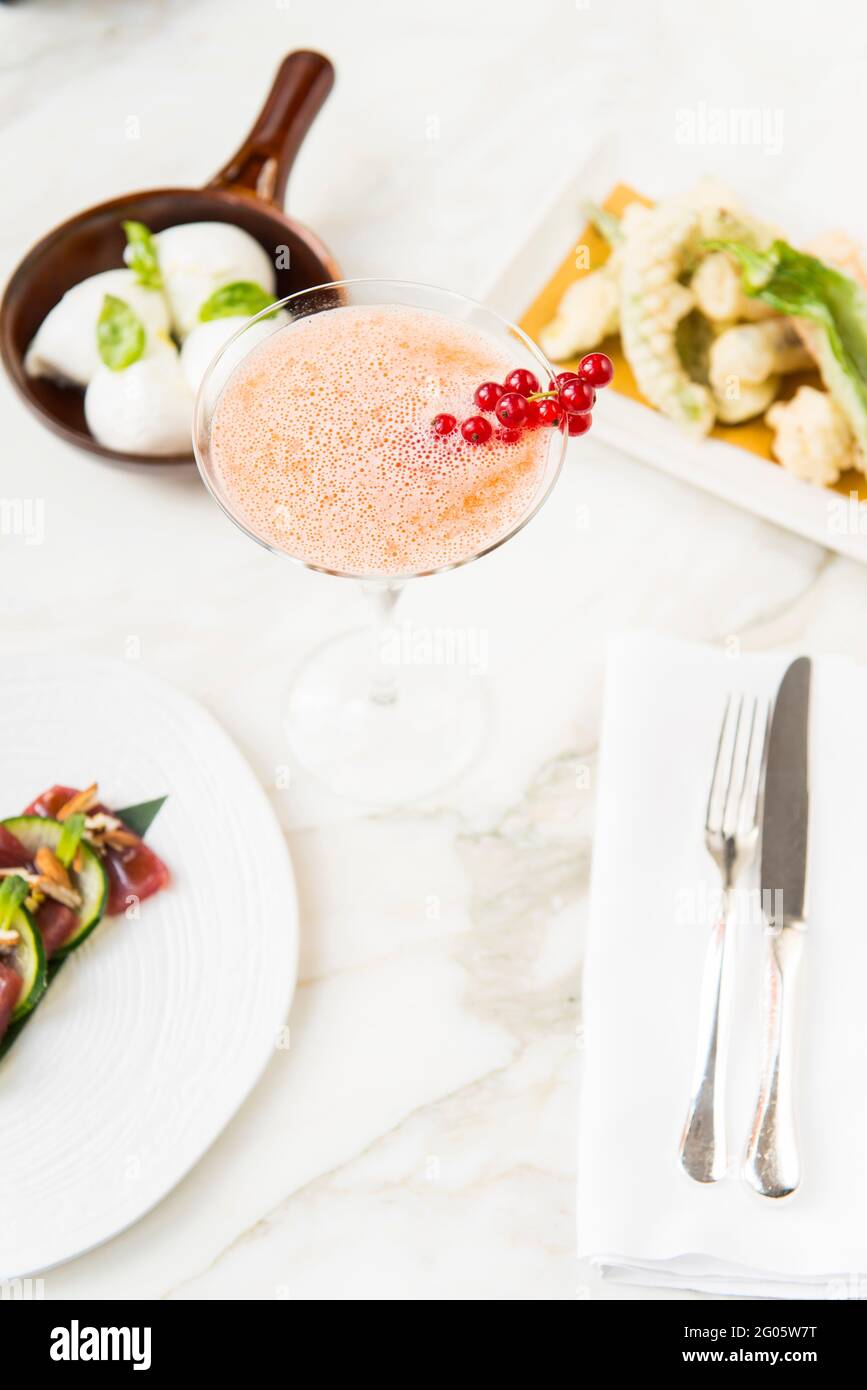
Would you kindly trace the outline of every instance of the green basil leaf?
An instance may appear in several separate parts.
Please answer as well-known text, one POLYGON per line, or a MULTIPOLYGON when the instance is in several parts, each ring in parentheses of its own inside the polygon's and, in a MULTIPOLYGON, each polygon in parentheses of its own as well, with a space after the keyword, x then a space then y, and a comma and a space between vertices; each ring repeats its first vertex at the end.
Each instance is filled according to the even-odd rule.
POLYGON ((122 371, 143 356, 146 338, 144 326, 126 302, 111 295, 105 295, 96 328, 98 350, 102 362, 113 371, 122 371))
POLYGON ((156 246, 151 232, 143 223, 135 221, 124 221, 122 226, 127 239, 126 263, 132 269, 141 285, 150 289, 161 289, 164 284, 159 264, 156 246))
POLYGON ((255 282, 237 281, 221 287, 212 294, 202 305, 199 311, 199 320, 204 322, 230 316, 253 317, 275 302, 274 298, 255 282))

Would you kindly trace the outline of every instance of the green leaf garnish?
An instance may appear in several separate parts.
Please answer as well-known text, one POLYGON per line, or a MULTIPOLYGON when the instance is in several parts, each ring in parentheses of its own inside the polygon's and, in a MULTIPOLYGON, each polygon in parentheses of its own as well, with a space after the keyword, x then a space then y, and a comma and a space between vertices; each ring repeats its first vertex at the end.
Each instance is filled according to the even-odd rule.
POLYGON ((4 879, 0 892, 0 930, 6 930, 17 911, 28 895, 30 890, 26 882, 19 875, 12 875, 4 879))
POLYGON ((212 294, 202 305, 199 311, 199 320, 204 322, 230 316, 252 317, 275 302, 274 298, 255 282, 237 281, 221 287, 212 294))
POLYGON ((128 242, 124 259, 135 274, 139 283, 149 289, 162 289, 163 279, 159 264, 156 246, 151 232, 143 223, 136 221, 123 221, 122 226, 128 242))
POLYGON ((114 812, 117 817, 131 830, 141 838, 143 838, 161 808, 167 799, 165 795, 156 799, 134 805, 114 812))
POLYGON ((812 256, 778 239, 766 250, 759 250, 739 240, 714 240, 706 243, 709 249, 726 251, 741 266, 743 290, 783 314, 810 321, 817 329, 816 356, 824 384, 846 418, 862 450, 867 449, 867 294, 855 280, 812 256))
POLYGON ((80 813, 69 816, 63 825, 63 830, 56 849, 56 857, 64 867, 68 868, 72 862, 78 849, 85 827, 86 819, 84 815, 80 813))
POLYGON ((140 359, 144 352, 146 339, 144 326, 126 302, 112 295, 105 295, 96 328, 98 350, 102 362, 113 371, 121 371, 140 359))

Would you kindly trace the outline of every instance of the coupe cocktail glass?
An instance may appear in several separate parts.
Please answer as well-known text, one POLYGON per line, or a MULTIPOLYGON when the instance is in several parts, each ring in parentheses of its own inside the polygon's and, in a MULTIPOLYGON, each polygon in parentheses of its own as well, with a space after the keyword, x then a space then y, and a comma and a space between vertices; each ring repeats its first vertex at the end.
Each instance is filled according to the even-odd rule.
POLYGON ((442 412, 465 418, 479 413, 472 399, 476 386, 524 366, 546 387, 553 369, 529 337, 482 305, 452 292, 410 283, 356 279, 298 292, 249 321, 225 346, 209 367, 195 403, 194 443, 199 469, 211 493, 230 518, 256 542, 312 569, 359 581, 377 613, 373 627, 329 640, 304 661, 288 692, 284 723, 295 758, 338 794, 380 805, 404 804, 446 785, 469 764, 482 742, 487 722, 485 683, 465 632, 407 633, 394 617, 395 604, 407 580, 464 565, 498 547, 525 526, 551 491, 564 457, 566 438, 558 427, 506 432, 488 415, 494 433, 484 444, 468 443, 457 429, 444 439, 434 435, 431 421, 442 412))

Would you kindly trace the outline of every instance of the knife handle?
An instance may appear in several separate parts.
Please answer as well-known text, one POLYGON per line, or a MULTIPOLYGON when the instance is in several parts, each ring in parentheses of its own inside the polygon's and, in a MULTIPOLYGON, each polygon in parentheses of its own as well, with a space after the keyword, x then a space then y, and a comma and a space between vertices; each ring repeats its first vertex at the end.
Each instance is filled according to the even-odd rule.
POLYGON ((692 1097, 682 1135, 679 1154, 681 1166, 694 1181, 708 1183, 719 1181, 726 1173, 728 1161, 725 1127, 725 1075, 728 1052, 734 924, 733 893, 729 886, 725 891, 723 904, 707 949, 700 999, 698 1041, 692 1097))
POLYGON ((744 1179, 759 1195, 777 1199, 790 1195, 798 1188, 801 1176, 794 1107, 796 1012, 797 984, 805 934, 800 924, 788 924, 777 930, 765 929, 766 952, 763 1012, 764 1051, 760 1086, 744 1166, 744 1179))

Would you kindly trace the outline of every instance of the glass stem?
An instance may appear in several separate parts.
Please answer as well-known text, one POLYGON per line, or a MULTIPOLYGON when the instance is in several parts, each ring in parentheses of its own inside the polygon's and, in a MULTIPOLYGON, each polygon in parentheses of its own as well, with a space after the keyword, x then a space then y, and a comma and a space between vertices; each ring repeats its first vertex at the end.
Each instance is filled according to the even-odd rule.
POLYGON ((373 641, 370 680, 370 699, 375 705, 384 706, 395 704, 398 698, 397 668, 400 660, 398 635, 394 623, 394 611, 403 588, 402 584, 382 580, 362 583, 361 587, 373 611, 372 637, 373 641))

